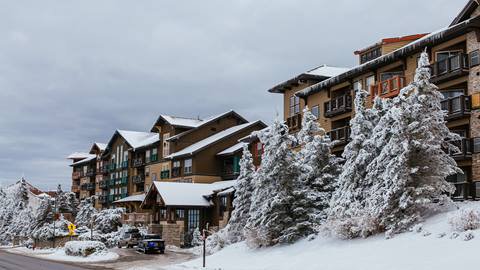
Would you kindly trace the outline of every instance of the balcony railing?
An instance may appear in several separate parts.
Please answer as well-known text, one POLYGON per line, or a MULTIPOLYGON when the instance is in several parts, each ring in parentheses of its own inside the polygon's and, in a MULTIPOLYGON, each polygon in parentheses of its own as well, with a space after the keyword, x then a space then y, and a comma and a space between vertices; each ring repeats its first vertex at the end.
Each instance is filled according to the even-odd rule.
POLYGON ((145 178, 144 175, 136 175, 132 177, 132 182, 135 184, 143 184, 145 182, 145 178))
POLYGON ((329 101, 324 103, 324 105, 325 117, 329 118, 334 116, 348 112, 352 111, 352 99, 351 95, 348 94, 333 98, 329 101))
POLYGON ((153 154, 152 156, 151 154, 150 161, 150 162, 154 162, 158 161, 158 154, 153 154))
POLYGON ((166 179, 170 178, 170 171, 168 170, 164 170, 166 171, 161 171, 160 175, 161 179, 166 179))
POLYGON ((72 174, 72 179, 74 180, 78 180, 81 176, 81 172, 79 171, 74 172, 72 174))
POLYGON ((89 169, 86 174, 87 177, 90 177, 95 176, 95 169, 89 169))
POLYGON ((469 138, 463 138, 460 140, 452 142, 452 144, 458 147, 459 151, 454 152, 452 151, 451 150, 449 154, 456 160, 463 160, 471 158, 474 149, 473 140, 469 138))
POLYGON ((108 182, 110 181, 106 180, 102 180, 104 181, 99 181, 99 187, 102 189, 107 189, 108 187, 108 182))
POLYGON ((116 169, 116 164, 114 163, 109 164, 107 165, 109 173, 110 172, 117 170, 116 169))
POLYGON ((144 165, 145 164, 142 158, 136 158, 138 159, 134 159, 133 162, 133 167, 140 167, 144 165))
POLYGON ((390 79, 383 81, 371 86, 370 88, 371 96, 372 99, 377 96, 379 96, 383 98, 387 98, 397 96, 402 88, 406 86, 406 80, 404 76, 395 76, 390 79))
POLYGON ((334 129, 333 129, 329 132, 327 132, 327 134, 333 142, 334 141, 338 141, 337 145, 338 144, 345 144, 349 141, 350 137, 350 127, 348 126, 343 127, 334 129))
POLYGON ((287 119, 286 123, 290 131, 295 131, 301 129, 301 126, 302 118, 301 114, 297 114, 288 118, 287 119))
POLYGON ((460 96, 448 98, 441 101, 441 109, 447 112, 446 118, 444 119, 449 120, 465 116, 466 115, 470 115, 471 109, 471 100, 469 96, 461 95, 460 96))
POLYGON ((123 161, 121 164, 121 168, 124 169, 128 168, 128 161, 123 161))
POLYGON ((128 183, 128 178, 129 177, 125 176, 121 178, 120 179, 120 184, 123 185, 127 185, 128 183))
POLYGON ((432 76, 431 80, 433 83, 437 83, 447 79, 452 79, 453 76, 466 75, 469 69, 468 60, 468 55, 463 53, 451 56, 443 60, 438 61, 432 64, 432 76))

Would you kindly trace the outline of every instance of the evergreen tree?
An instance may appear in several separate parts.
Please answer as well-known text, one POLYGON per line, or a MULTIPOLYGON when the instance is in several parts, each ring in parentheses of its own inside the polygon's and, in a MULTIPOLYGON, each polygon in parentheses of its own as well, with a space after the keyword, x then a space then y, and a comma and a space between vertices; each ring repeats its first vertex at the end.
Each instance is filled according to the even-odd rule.
POLYGON ((61 187, 61 185, 58 185, 56 195, 57 208, 59 213, 71 213, 74 217, 77 213, 78 209, 78 201, 76 198, 75 193, 71 192, 64 192, 61 187))
POLYGON ((246 234, 247 242, 250 246, 257 247, 274 245, 280 243, 285 243, 294 241, 305 234, 309 234, 308 228, 304 228, 294 220, 294 203, 295 199, 294 194, 296 186, 294 181, 299 176, 294 161, 294 154, 290 146, 295 142, 295 138, 288 133, 288 127, 276 119, 270 128, 261 131, 256 133, 264 147, 264 153, 262 159, 262 164, 257 173, 257 178, 254 184, 255 186, 254 194, 250 210, 250 217, 247 222, 246 228, 246 234))
POLYGON ((374 178, 379 179, 372 188, 373 194, 368 201, 370 212, 380 221, 380 226, 386 230, 388 235, 406 230, 413 224, 419 221, 426 210, 435 205, 435 202, 449 200, 448 194, 454 191, 454 187, 445 180, 447 176, 461 171, 457 166, 455 161, 443 150, 455 148, 448 142, 458 137, 449 131, 445 123, 444 116, 440 103, 443 97, 435 85, 430 83, 430 72, 428 54, 423 52, 419 61, 414 80, 411 84, 401 90, 400 96, 394 99, 394 105, 384 118, 392 119, 390 138, 376 158, 375 166, 370 166, 368 178, 374 178))
POLYGON ((191 246, 192 245, 194 247, 203 245, 203 237, 198 227, 193 231, 192 238, 191 246))
POLYGON ((330 208, 328 216, 329 227, 333 233, 342 238, 352 238, 362 236, 367 236, 375 231, 376 225, 369 215, 365 210, 365 202, 370 193, 372 184, 365 181, 368 172, 367 168, 381 150, 382 146, 375 141, 373 132, 382 116, 390 109, 390 101, 383 101, 379 98, 375 99, 373 108, 367 109, 365 106, 365 100, 368 94, 365 90, 357 90, 355 98, 355 115, 350 124, 351 133, 350 136, 351 141, 346 146, 343 153, 344 163, 341 174, 338 178, 338 188, 333 194, 330 204, 330 208))
POLYGON ((234 243, 245 240, 244 228, 248 219, 250 216, 250 208, 253 191, 253 187, 252 182, 255 176, 255 167, 253 163, 253 159, 247 145, 244 145, 243 154, 240 163, 240 171, 235 188, 235 197, 233 201, 233 210, 230 219, 226 228, 228 237, 228 243, 234 243))
POLYGON ((329 137, 325 136, 325 131, 320 127, 315 116, 306 107, 303 112, 302 128, 298 134, 298 140, 302 147, 296 156, 296 164, 300 172, 299 177, 296 181, 296 209, 295 213, 297 221, 310 223, 308 226, 314 227, 324 221, 327 216, 327 211, 332 194, 335 189, 336 181, 341 171, 341 167, 339 164, 340 159, 330 153, 333 145, 329 137))
POLYGON ((89 197, 82 200, 80 203, 78 212, 76 216, 75 222, 77 226, 77 227, 84 226, 90 227, 92 221, 94 217, 97 212, 93 205, 94 203, 93 197, 89 197))

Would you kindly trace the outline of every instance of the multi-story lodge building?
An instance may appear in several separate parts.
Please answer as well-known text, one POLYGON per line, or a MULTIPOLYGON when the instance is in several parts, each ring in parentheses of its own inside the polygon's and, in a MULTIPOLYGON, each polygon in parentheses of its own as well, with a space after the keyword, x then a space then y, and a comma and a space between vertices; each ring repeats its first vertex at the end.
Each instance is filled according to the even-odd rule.
POLYGON ((441 103, 443 109, 447 112, 446 121, 449 128, 463 138, 457 143, 461 152, 451 153, 464 173, 450 176, 448 180, 454 183, 457 189, 455 196, 462 199, 475 197, 480 183, 480 54, 480 10, 478 2, 471 0, 448 27, 431 33, 384 39, 364 49, 355 52, 359 59, 359 65, 344 71, 339 69, 329 76, 306 77, 304 73, 268 90, 274 93, 284 94, 284 119, 292 132, 298 131, 301 126, 301 114, 304 106, 308 106, 331 138, 340 142, 332 151, 340 155, 349 139, 349 122, 354 113, 353 101, 355 89, 366 89, 370 94, 370 100, 376 97, 389 98, 399 95, 399 90, 413 80, 416 67, 421 52, 426 49, 431 59, 432 77, 431 81, 438 86, 445 99, 441 103))
POLYGON ((176 244, 183 243, 183 234, 187 231, 191 232, 192 228, 201 227, 208 223, 212 226, 221 226, 227 222, 231 203, 231 192, 218 193, 229 189, 239 174, 239 163, 245 143, 238 141, 253 132, 267 127, 262 121, 249 122, 235 111, 230 111, 202 120, 160 115, 149 132, 117 130, 106 145, 95 143, 89 154, 75 153, 68 157, 73 160, 72 189, 80 199, 96 195, 96 208, 125 207, 127 211, 124 222, 134 224, 149 224, 153 227, 162 228, 173 221, 184 224, 173 229, 182 231, 175 234, 176 244), (173 205, 167 204, 171 188, 184 199, 181 205, 173 205), (163 198, 160 200, 145 200, 147 191, 150 197, 163 198), (170 182, 170 184, 158 184, 161 182, 170 182))

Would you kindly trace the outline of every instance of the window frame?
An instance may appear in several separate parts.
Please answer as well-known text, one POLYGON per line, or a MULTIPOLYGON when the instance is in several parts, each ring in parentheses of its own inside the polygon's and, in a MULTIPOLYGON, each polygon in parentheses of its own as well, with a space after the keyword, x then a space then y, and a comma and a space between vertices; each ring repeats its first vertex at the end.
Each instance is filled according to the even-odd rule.
POLYGON ((314 105, 313 107, 312 105, 311 112, 314 115, 318 121, 319 117, 320 119, 320 106, 318 105, 314 105), (315 113, 316 110, 316 115, 315 113))

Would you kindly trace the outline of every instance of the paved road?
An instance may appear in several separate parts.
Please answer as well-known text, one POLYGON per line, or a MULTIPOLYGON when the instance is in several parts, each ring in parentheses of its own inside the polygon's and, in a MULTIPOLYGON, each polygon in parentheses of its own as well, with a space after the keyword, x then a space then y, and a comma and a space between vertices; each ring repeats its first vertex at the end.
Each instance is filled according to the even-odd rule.
POLYGON ((67 264, 59 263, 26 256, 15 254, 10 253, 0 250, 0 270, 84 270, 89 268, 84 268, 67 264))

